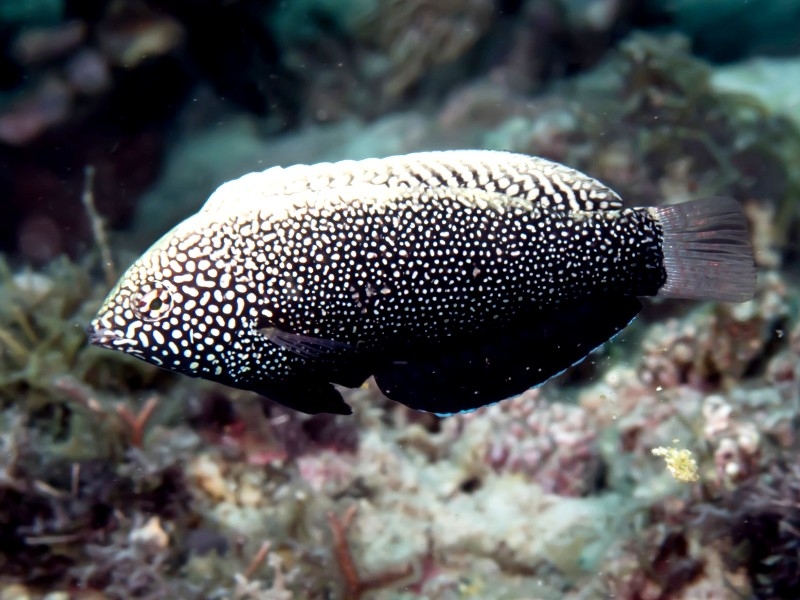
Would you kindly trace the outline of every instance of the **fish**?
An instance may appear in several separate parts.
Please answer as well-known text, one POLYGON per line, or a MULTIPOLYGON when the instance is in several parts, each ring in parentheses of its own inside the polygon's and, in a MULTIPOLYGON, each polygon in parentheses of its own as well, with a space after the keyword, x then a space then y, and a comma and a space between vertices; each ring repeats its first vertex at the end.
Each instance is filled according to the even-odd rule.
POLYGON ((574 169, 542 158, 502 151, 446 150, 368 159, 272 168, 227 182, 213 192, 201 209, 160 238, 125 272, 87 328, 91 344, 129 354, 168 370, 254 392, 304 413, 351 414, 340 389, 361 387, 371 376, 384 396, 418 410, 444 415, 474 410, 524 392, 567 370, 627 327, 643 307, 639 298, 653 296, 741 303, 754 297, 757 274, 745 216, 736 199, 715 197, 650 207, 626 207, 612 188, 574 169))

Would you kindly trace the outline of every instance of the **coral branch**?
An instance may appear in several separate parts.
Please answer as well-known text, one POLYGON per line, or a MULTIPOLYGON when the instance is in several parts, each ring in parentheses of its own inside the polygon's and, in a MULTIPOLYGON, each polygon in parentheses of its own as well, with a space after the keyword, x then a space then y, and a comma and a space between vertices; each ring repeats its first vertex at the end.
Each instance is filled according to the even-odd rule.
POLYGON ((131 444, 137 448, 141 448, 146 427, 149 420, 158 403, 158 397, 154 396, 147 400, 143 408, 138 414, 134 415, 127 406, 120 404, 116 407, 118 414, 129 427, 131 432, 130 434, 131 444))
POLYGON ((94 176, 95 170, 93 165, 85 166, 84 187, 82 194, 82 202, 91 224, 93 236, 99 250, 104 271, 106 282, 109 286, 113 286, 117 279, 116 272, 106 231, 104 222, 96 208, 94 200, 94 176))
POLYGON ((356 515, 358 505, 351 505, 340 518, 333 512, 328 513, 327 517, 334 541, 334 549, 336 558, 345 580, 346 593, 345 600, 360 600, 363 594, 369 591, 382 588, 391 585, 408 577, 413 573, 413 568, 410 564, 398 571, 387 571, 370 577, 366 579, 362 579, 351 552, 347 537, 347 533, 356 515))
POLYGON ((271 547, 271 542, 264 541, 246 568, 243 573, 244 578, 248 580, 252 578, 255 573, 264 561, 271 547))

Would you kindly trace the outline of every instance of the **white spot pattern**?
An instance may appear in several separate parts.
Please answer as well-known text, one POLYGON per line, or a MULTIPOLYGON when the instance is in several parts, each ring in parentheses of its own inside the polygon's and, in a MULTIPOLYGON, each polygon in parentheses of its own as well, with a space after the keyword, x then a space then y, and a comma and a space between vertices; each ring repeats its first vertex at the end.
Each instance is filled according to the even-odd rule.
POLYGON ((455 151, 272 169, 221 185, 198 214, 189 218, 151 247, 125 274, 93 322, 94 330, 109 332, 108 345, 182 372, 245 387, 259 381, 278 381, 316 367, 307 360, 261 334, 270 328, 329 341, 332 354, 383 351, 393 343, 437 339, 498 325, 525 311, 602 291, 641 295, 655 294, 664 281, 659 224, 646 209, 624 209, 617 195, 599 182, 564 166, 541 159, 501 152, 455 151), (138 327, 130 299, 157 284, 169 291, 170 317, 138 327))

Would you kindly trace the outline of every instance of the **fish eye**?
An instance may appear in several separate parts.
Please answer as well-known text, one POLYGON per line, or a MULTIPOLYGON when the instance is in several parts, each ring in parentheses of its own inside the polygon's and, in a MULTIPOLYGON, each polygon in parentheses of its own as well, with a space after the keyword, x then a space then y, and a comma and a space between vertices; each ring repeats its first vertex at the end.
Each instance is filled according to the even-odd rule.
POLYGON ((132 309, 137 318, 146 322, 154 322, 162 320, 171 312, 173 303, 171 291, 162 285, 156 284, 143 286, 132 298, 132 309))

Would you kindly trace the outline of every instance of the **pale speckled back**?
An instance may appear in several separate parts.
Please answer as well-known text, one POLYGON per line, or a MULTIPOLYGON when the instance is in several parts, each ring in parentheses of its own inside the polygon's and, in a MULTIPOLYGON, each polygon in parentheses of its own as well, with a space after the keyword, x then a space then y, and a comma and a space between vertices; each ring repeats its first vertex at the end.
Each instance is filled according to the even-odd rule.
POLYGON ((213 212, 239 210, 241 204, 311 192, 325 192, 357 186, 452 188, 454 192, 465 189, 479 189, 490 193, 497 192, 512 198, 519 198, 547 209, 584 211, 619 209, 623 204, 619 196, 599 181, 566 166, 541 158, 500 151, 470 150, 455 150, 392 156, 387 158, 282 167, 273 167, 262 172, 251 173, 222 185, 208 199, 201 212, 213 212))

